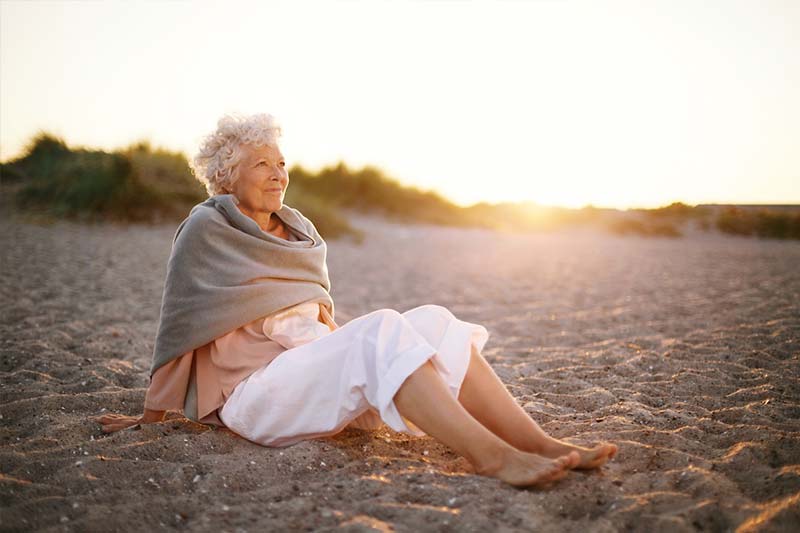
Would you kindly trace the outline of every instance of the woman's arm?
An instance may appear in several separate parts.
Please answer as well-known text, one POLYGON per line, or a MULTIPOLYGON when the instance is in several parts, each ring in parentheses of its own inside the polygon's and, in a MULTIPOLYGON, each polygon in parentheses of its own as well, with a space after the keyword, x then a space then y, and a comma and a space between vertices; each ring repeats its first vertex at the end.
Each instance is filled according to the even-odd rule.
POLYGON ((104 433, 111 433, 141 424, 155 423, 163 421, 167 410, 182 410, 190 374, 193 355, 192 351, 158 368, 152 376, 144 401, 144 413, 140 416, 134 416, 110 413, 92 419, 100 423, 104 433))
POLYGON ((327 325, 331 331, 336 330, 339 326, 335 322, 328 311, 324 304, 320 303, 319 305, 320 309, 319 320, 327 325))
POLYGON ((94 418, 94 420, 101 423, 103 433, 111 433, 141 424, 160 422, 164 420, 166 411, 160 411, 144 409, 144 413, 140 416, 133 416, 111 413, 94 418))

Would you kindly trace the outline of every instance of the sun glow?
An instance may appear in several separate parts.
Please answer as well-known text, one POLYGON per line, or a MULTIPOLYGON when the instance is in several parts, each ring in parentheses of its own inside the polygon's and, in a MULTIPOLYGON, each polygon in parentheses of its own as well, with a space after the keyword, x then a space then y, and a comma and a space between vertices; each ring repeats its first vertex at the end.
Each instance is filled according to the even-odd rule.
POLYGON ((719 2, 559 2, 225 3, 89 3, 2 2, 0 21, 0 158, 16 156, 38 129, 62 135, 68 143, 113 149, 142 138, 191 154, 200 138, 224 112, 271 112, 284 124, 284 151, 289 166, 299 163, 311 169, 342 160, 351 166, 376 165, 403 182, 439 192, 462 206, 481 201, 526 201, 559 206, 654 207, 674 202, 800 203, 800 38, 800 4, 719 2))

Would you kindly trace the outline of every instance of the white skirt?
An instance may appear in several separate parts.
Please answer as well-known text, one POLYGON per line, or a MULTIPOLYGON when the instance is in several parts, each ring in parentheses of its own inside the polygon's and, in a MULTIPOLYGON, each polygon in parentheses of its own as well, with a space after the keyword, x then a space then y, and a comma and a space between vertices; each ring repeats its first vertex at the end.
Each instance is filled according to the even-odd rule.
POLYGON ((309 343, 289 349, 238 384, 218 413, 221 420, 229 429, 247 439, 265 446, 288 446, 307 439, 332 435, 350 425, 364 429, 377 429, 384 422, 394 430, 420 436, 425 434, 400 415, 392 400, 405 379, 429 359, 457 399, 469 363, 473 346, 480 354, 489 337, 486 327, 459 320, 446 308, 436 305, 423 305, 402 313, 389 309, 380 309, 357 318, 309 343))

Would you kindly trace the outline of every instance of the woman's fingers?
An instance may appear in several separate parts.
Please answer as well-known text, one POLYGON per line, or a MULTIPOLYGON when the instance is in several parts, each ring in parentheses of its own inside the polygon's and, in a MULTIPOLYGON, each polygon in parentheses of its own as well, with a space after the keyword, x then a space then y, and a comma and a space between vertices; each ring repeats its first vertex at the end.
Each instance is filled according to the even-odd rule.
POLYGON ((118 423, 114 423, 104 424, 101 429, 105 433, 110 433, 125 429, 132 427, 136 425, 136 421, 129 421, 131 422, 118 423))
POLYGON ((103 415, 93 418, 96 420, 101 422, 106 421, 113 421, 121 419, 125 419, 132 418, 128 415, 126 415, 111 413, 103 415))
POLYGON ((93 420, 101 424, 102 428, 101 428, 104 433, 110 433, 131 427, 139 423, 140 417, 110 413, 109 414, 103 415, 93 418, 93 420))

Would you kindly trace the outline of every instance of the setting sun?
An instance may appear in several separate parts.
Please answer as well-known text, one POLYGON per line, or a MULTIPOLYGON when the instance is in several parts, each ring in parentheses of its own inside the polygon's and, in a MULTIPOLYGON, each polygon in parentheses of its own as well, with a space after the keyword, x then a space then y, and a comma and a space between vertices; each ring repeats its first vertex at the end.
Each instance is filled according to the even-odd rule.
POLYGON ((284 125, 284 151, 290 163, 315 168, 341 160, 353 165, 376 165, 402 182, 437 191, 462 206, 477 202, 524 201, 563 206, 654 207, 672 202, 783 203, 800 202, 800 98, 800 33, 800 6, 784 2, 429 2, 124 3, 14 2, 2 2, 2 95, 0 99, 0 158, 17 156, 35 131, 48 130, 75 144, 113 149, 142 138, 191 156, 201 132, 210 131, 222 112, 272 112, 284 125))

